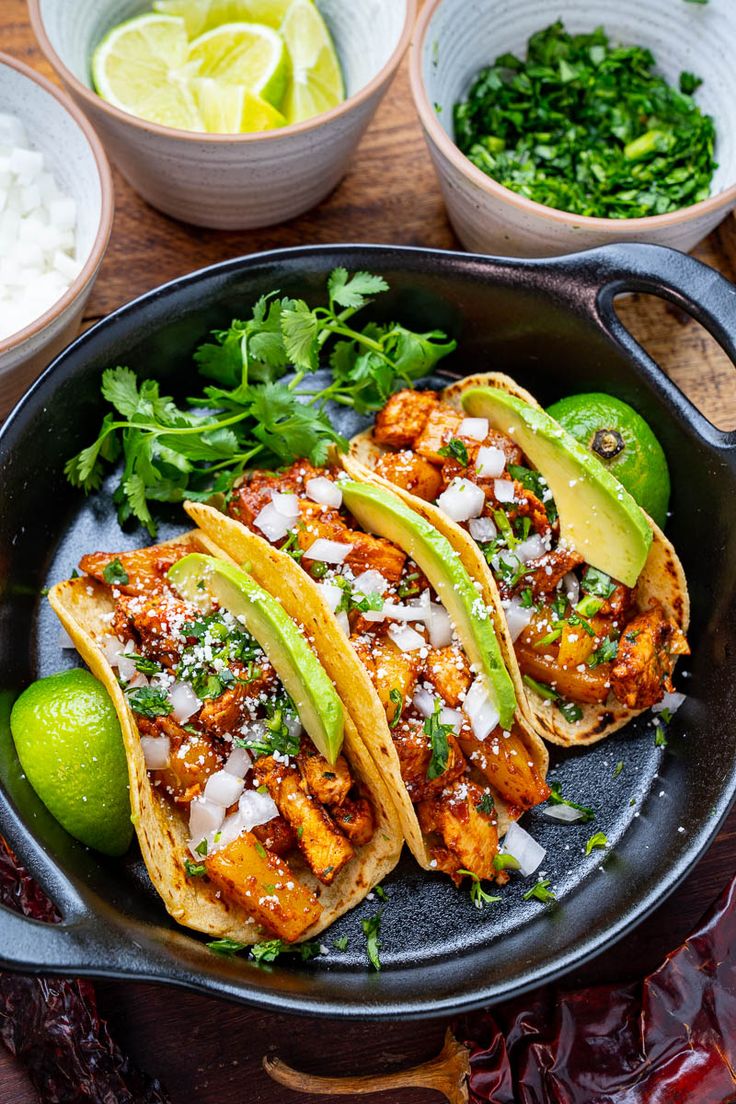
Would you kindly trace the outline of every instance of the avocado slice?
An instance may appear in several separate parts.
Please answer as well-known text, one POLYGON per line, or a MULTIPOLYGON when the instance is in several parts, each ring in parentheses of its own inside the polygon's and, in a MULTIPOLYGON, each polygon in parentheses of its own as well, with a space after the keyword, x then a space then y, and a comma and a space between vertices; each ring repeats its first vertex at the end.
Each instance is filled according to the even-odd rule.
POLYGON ((200 553, 193 553, 182 558, 168 570, 168 579, 182 597, 196 604, 201 604, 203 592, 239 620, 265 651, 284 687, 296 706, 301 722, 320 753, 331 763, 335 762, 342 747, 344 728, 343 708, 332 682, 300 631, 275 598, 262 589, 248 573, 232 564, 200 553))
POLYGON ((395 543, 415 561, 439 596, 459 634, 472 664, 485 674, 499 714, 500 722, 505 729, 511 729, 517 704, 513 683, 504 663, 492 620, 468 573, 450 543, 426 520, 410 508, 398 497, 385 489, 348 480, 339 482, 346 507, 364 528, 395 543))
POLYGON ((488 418, 490 425, 512 437, 547 482, 559 512, 561 538, 584 557, 587 563, 630 587, 635 585, 647 559, 652 540, 652 531, 645 514, 617 479, 587 450, 545 412, 502 390, 490 387, 473 387, 462 393, 462 406, 470 416, 488 418))

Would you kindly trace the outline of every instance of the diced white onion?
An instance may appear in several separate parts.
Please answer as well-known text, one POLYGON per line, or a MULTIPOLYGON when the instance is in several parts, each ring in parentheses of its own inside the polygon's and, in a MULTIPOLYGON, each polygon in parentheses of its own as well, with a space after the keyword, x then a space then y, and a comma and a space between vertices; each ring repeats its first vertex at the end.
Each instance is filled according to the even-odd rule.
POLYGON ((263 739, 268 730, 265 720, 251 720, 243 724, 240 729, 241 736, 250 742, 255 743, 263 739))
POLYGON ((481 514, 485 501, 485 496, 482 489, 467 479, 455 478, 437 500, 438 507, 451 519, 458 522, 467 521, 481 514))
POLYGON ((168 767, 170 760, 170 740, 167 736, 155 737, 141 736, 141 744, 145 760, 147 770, 160 770, 168 767))
POLYGON ((299 716, 295 714, 291 715, 286 715, 284 722, 286 727, 292 740, 300 737, 303 731, 303 726, 299 716))
POLYGON ((666 693, 660 701, 652 706, 652 712, 656 714, 661 712, 666 709, 672 714, 676 712, 686 699, 686 695, 679 692, 666 693))
POLYGON ((236 810, 225 818, 220 829, 208 837, 208 855, 227 846, 240 836, 245 829, 239 810, 236 810))
POLYGON ((478 451, 476 458, 476 471, 478 475, 483 478, 497 478, 501 476, 506 465, 506 457, 504 451, 494 446, 482 446, 478 451))
POLYGON ((448 612, 440 603, 432 603, 429 608, 428 630, 430 642, 434 648, 443 648, 451 645, 453 634, 453 626, 448 612))
POLYGON ((443 707, 440 711, 439 717, 440 723, 447 725, 452 725, 455 731, 459 732, 462 726, 463 720, 463 714, 458 710, 453 709, 449 707, 443 707))
POLYGON ((100 645, 102 651, 111 666, 117 668, 120 679, 125 683, 129 683, 136 677, 136 668, 134 660, 127 657, 124 653, 137 654, 134 642, 130 639, 124 646, 115 636, 107 637, 100 645))
POLYGON ((254 827, 267 823, 280 814, 278 808, 269 794, 260 793, 256 790, 246 790, 239 799, 239 813, 244 829, 250 831, 254 827))
POLYGON ((470 721, 476 739, 482 741, 496 728, 499 722, 499 712, 491 697, 484 676, 478 676, 473 682, 466 695, 463 705, 464 710, 470 721))
POLYGON ((435 696, 423 687, 417 687, 413 696, 413 704, 419 713, 426 718, 433 714, 435 707, 435 696))
POLYGON ((193 714, 201 708, 202 702, 187 683, 176 682, 167 693, 172 706, 172 715, 178 724, 185 724, 193 714))
POLYGON ((533 534, 524 541, 518 544, 515 549, 515 553, 522 563, 526 563, 543 555, 546 550, 542 538, 537 534, 533 534))
POLYGON ((534 873, 539 867, 546 855, 546 850, 538 844, 528 832, 519 826, 517 822, 512 822, 503 841, 505 853, 512 855, 518 862, 522 875, 528 876, 534 873))
POLYGON ((338 625, 346 636, 350 636, 350 624, 347 612, 342 611, 336 615, 336 620, 338 625))
POLYGON ((342 588, 332 583, 326 582, 317 584, 317 588, 325 602, 334 614, 341 601, 344 593, 342 588))
POLYGON ((558 821, 571 823, 584 818, 586 814, 582 811, 566 805, 551 805, 542 810, 547 817, 558 821))
POLYGON ((242 748, 235 748, 230 754, 224 766, 225 771, 239 778, 244 778, 252 766, 252 760, 246 749, 242 748))
POLYGON ((244 789, 244 782, 242 777, 238 777, 225 770, 214 772, 208 779, 204 791, 204 796, 206 800, 226 808, 238 801, 244 789))
POLYGON ((225 806, 217 804, 203 797, 195 797, 190 804, 190 810, 189 829, 191 841, 195 845, 212 832, 216 832, 221 827, 225 817, 225 806))
POLYGON ((400 621, 423 621, 429 618, 430 612, 428 607, 424 604, 413 605, 389 602, 384 602, 382 610, 368 610, 362 616, 368 621, 380 622, 389 619, 400 621))
POLYGON ((353 584, 354 590, 364 595, 375 594, 382 594, 386 589, 388 585, 387 581, 383 575, 378 571, 374 569, 368 569, 355 578, 353 584))
POLYGON ((399 649, 403 652, 413 651, 426 646, 426 639, 408 625, 392 625, 388 631, 389 636, 399 649))
POLYGON ((576 606, 580 598, 580 585, 577 577, 572 571, 563 576, 562 585, 563 592, 572 606, 576 606))
POLYGON ((272 503, 278 513, 290 522, 296 521, 300 514, 298 499, 295 493, 272 491, 272 503))
POLYGON ((476 542, 483 543, 493 541, 497 535, 497 528, 493 520, 488 517, 478 517, 470 520, 469 525, 470 534, 476 542))
POLYGON ((352 549, 352 544, 334 541, 323 538, 317 538, 304 553, 304 558, 332 564, 342 564, 352 549))
POLYGON ((512 641, 516 641, 524 629, 528 626, 532 619, 535 611, 533 606, 529 608, 524 608, 518 598, 512 598, 504 607, 507 624, 512 641))
POLYGON ((253 523, 266 537, 272 544, 286 536, 290 528, 290 521, 276 508, 275 503, 271 502, 264 506, 255 518, 253 523))
POLYGON ((496 479, 494 482, 494 493, 497 501, 505 503, 510 503, 514 501, 514 484, 512 480, 496 479))
POLYGON ((318 503, 337 508, 341 506, 343 497, 342 492, 338 485, 327 477, 320 476, 309 479, 305 484, 305 489, 308 497, 318 503))
POLYGON ((487 418, 464 418, 458 428, 458 436, 469 438, 476 440, 484 440, 488 434, 489 430, 489 422, 487 418))

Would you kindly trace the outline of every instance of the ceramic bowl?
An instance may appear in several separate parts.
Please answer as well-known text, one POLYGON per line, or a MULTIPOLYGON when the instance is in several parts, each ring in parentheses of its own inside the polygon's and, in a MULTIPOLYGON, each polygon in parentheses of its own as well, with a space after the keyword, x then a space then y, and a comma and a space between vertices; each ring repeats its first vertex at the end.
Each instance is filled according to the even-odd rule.
POLYGON ((711 0, 706 4, 664 0, 558 0, 552 8, 547 0, 427 0, 413 40, 410 65, 412 91, 453 226, 464 247, 472 251, 523 256, 557 255, 616 241, 642 241, 690 250, 736 206, 736 68, 733 63, 733 47, 736 40, 736 7, 731 0, 711 0), (524 57, 529 36, 559 18, 570 32, 590 31, 602 25, 613 41, 650 47, 660 70, 674 85, 683 69, 705 78, 695 97, 704 110, 716 119, 718 168, 709 199, 665 215, 621 220, 578 216, 535 203, 498 184, 472 164, 453 143, 453 106, 466 95, 477 72, 507 50, 524 57))
POLYGON ((92 289, 110 237, 113 218, 113 187, 110 169, 100 141, 83 113, 56 87, 30 68, 4 53, 0 53, 0 110, 18 117, 24 125, 30 143, 44 155, 46 166, 56 179, 61 190, 76 201, 78 212, 77 237, 77 257, 83 264, 82 270, 65 293, 51 308, 29 325, 7 338, 0 338, 0 419, 6 413, 30 383, 77 333, 84 306, 92 289))
POLYGON ((153 206, 188 223, 215 228, 248 229, 283 222, 313 207, 335 188, 347 171, 356 148, 392 78, 408 43, 415 16, 416 0, 318 0, 319 7, 333 35, 343 69, 348 99, 332 110, 307 121, 274 131, 240 135, 216 135, 181 131, 147 122, 105 103, 91 88, 90 57, 105 33, 120 22, 152 8, 151 0, 42 0, 29 0, 30 19, 42 49, 78 105, 85 111, 102 138, 111 157, 134 189, 153 206))

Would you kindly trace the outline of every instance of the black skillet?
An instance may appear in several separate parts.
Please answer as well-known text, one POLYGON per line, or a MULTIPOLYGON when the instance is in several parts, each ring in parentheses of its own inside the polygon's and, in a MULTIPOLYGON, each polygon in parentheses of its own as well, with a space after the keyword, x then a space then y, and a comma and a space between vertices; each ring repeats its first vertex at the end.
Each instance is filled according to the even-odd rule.
MULTIPOLYGON (((736 637, 735 570, 736 435, 715 429, 639 347, 616 318, 614 296, 637 290, 660 295, 700 320, 736 360, 736 287, 690 257, 656 247, 631 244, 543 261, 504 260, 415 249, 361 246, 299 248, 233 260, 175 281, 122 308, 89 331, 54 362, 15 410, 0 435, 0 830, 64 915, 59 926, 42 926, 0 908, 0 966, 27 971, 155 980, 271 1008, 337 1017, 420 1017, 486 1004, 556 977, 609 946, 672 892, 715 835, 736 793, 736 707, 732 658, 736 637), (368 901, 323 936, 329 954, 311 966, 261 968, 242 959, 220 959, 205 948, 203 939, 169 922, 134 848, 124 861, 106 860, 75 843, 52 819, 21 776, 6 720, 13 698, 32 678, 76 663, 75 652, 61 650, 58 628, 40 593, 46 584, 67 576, 84 550, 127 548, 147 542, 142 532, 120 533, 106 492, 86 500, 63 479, 63 461, 94 438, 103 410, 98 383, 101 369, 121 363, 160 380, 179 397, 194 390, 191 353, 211 329, 229 324, 267 290, 319 298, 328 272, 337 265, 384 274, 392 288, 375 306, 377 317, 394 316, 416 329, 443 328, 459 340, 458 351, 442 368, 459 375, 491 368, 507 371, 545 403, 572 392, 593 389, 611 392, 632 403, 650 423, 666 450, 674 484, 669 533, 683 560, 693 600, 691 677, 678 680, 690 696, 672 723, 668 749, 656 748, 649 718, 587 751, 553 754, 552 775, 569 795, 597 810, 593 825, 560 825, 536 811, 524 823, 548 850, 543 868, 558 893, 556 906, 522 901, 529 883, 518 879, 503 891, 503 901, 480 911, 446 881, 419 872, 407 856, 386 883, 389 899, 382 912, 382 973, 368 972, 359 919, 375 913, 380 901, 368 901), (592 831, 605 831, 612 847, 585 857, 583 846, 592 831), (334 950, 336 935, 349 936, 348 951, 334 950)), ((184 527, 180 514, 169 509, 161 529, 162 538, 184 527)), ((361 424, 343 411, 341 428, 349 435, 361 424)))

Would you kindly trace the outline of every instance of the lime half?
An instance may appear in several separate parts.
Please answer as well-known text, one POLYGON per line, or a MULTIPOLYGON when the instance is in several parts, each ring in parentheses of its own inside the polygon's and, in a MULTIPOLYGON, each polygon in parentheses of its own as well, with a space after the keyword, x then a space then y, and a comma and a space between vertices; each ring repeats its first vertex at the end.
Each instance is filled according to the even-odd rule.
POLYGON ((330 33, 317 7, 309 0, 292 0, 280 29, 290 56, 292 71, 282 109, 289 123, 296 123, 325 112, 340 104, 345 98, 344 82, 340 65, 330 33))
POLYGON ((127 850, 133 834, 129 796, 127 763, 117 714, 106 690, 88 671, 74 669, 33 682, 16 700, 10 716, 11 731, 22 767, 31 785, 52 814, 70 834, 88 846, 109 855, 121 855, 127 850))
POLYGON ((223 85, 240 85, 278 107, 283 99, 288 77, 288 59, 283 38, 271 28, 259 24, 229 23, 208 31, 189 44, 188 62, 199 77, 212 79, 223 85))
POLYGON ((637 502, 661 528, 665 525, 670 495, 670 480, 667 462, 662 447, 647 423, 632 407, 620 400, 604 393, 588 393, 564 398, 548 408, 548 413, 566 429, 575 439, 588 448, 621 483, 637 502))

